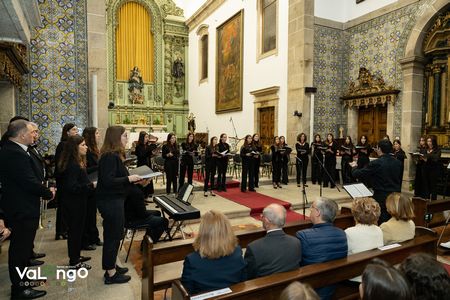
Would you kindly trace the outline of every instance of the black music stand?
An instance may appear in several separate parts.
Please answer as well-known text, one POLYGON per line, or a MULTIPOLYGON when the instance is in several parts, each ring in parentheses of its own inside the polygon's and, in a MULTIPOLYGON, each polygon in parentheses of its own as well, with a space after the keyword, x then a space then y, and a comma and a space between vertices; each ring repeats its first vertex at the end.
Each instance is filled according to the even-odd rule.
MULTIPOLYGON (((326 169, 324 165, 324 162, 319 159, 316 153, 314 153, 314 155, 316 159, 319 163, 321 167, 322 170, 326 172, 325 173, 329 177, 331 182, 340 193, 340 190, 338 186, 336 184, 334 178, 330 176, 329 172, 326 169)), ((324 181, 323 175, 322 180, 320 186, 320 197, 322 197, 322 189, 324 181)), ((323 156, 323 161, 325 158, 325 153, 323 156)), ((322 175, 324 174, 322 172, 321 176, 322 175)))
MULTIPOLYGON (((308 185, 304 184, 303 177, 302 179, 302 192, 303 210, 303 216, 305 221, 306 219, 306 206, 308 203, 306 191, 306 187, 308 187, 308 185)), ((306 175, 304 174, 303 173, 303 163, 301 159, 296 156, 297 157, 295 157, 297 161, 300 165, 301 169, 302 167, 302 173, 304 177, 306 175)), ((297 171, 298 173, 298 170, 297 171)))

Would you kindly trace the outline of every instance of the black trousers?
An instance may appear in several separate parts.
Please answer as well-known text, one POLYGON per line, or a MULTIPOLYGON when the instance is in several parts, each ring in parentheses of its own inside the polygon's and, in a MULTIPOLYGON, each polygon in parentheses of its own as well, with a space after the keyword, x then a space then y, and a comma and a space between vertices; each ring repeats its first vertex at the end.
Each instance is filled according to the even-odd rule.
POLYGON ((223 159, 219 159, 217 162, 218 177, 217 178, 217 185, 219 190, 225 190, 226 188, 226 176, 228 165, 228 160, 223 159))
POLYGON ((22 273, 28 264, 33 247, 34 238, 39 224, 39 219, 32 219, 28 220, 9 220, 8 223, 11 229, 10 244, 8 254, 8 264, 10 280, 12 284, 11 291, 20 291, 27 287, 23 284, 29 279, 25 278, 21 279, 16 269, 16 266, 22 273))
POLYGON ((324 182, 323 186, 326 187, 327 187, 330 182, 331 187, 334 187, 333 180, 334 182, 336 171, 336 157, 334 156, 330 158, 325 157, 325 168, 328 172, 328 174, 325 173, 327 172, 324 172, 323 177, 323 182, 324 182), (331 178, 327 175, 329 174, 330 174, 331 178))
POLYGON ((119 198, 113 199, 109 198, 107 199, 97 199, 98 207, 103 219, 103 234, 104 244, 102 250, 102 268, 105 270, 111 270, 115 268, 118 251, 123 234, 124 226, 124 199, 119 198))
POLYGON ((439 166, 431 166, 425 165, 423 169, 423 175, 424 173, 423 180, 423 195, 425 199, 437 200, 437 184, 441 173, 439 168, 441 167, 439 166))
POLYGON ((148 225, 148 229, 146 230, 146 234, 150 237, 155 245, 159 240, 164 231, 168 230, 168 219, 161 217, 161 212, 154 210, 146 210, 147 217, 142 219, 130 221, 129 224, 133 226, 148 225))
POLYGON ((94 244, 100 242, 99 233, 97 226, 97 213, 96 196, 92 195, 88 197, 86 207, 86 217, 83 236, 82 243, 83 247, 94 244))
POLYGON ((259 183, 260 165, 261 161, 260 157, 252 159, 254 160, 253 166, 254 168, 254 187, 259 187, 259 183))
POLYGON ((422 197, 426 196, 424 194, 424 183, 423 168, 424 164, 421 162, 420 162, 416 164, 416 172, 414 182, 414 196, 422 197))
POLYGON ((301 178, 303 182, 305 185, 307 181, 307 169, 309 161, 309 159, 308 158, 304 159, 298 158, 301 159, 301 162, 298 161, 298 159, 296 159, 296 176, 297 184, 301 184, 300 183, 301 178))
POLYGON ((352 168, 349 164, 351 161, 352 163, 352 158, 349 156, 343 156, 341 162, 341 168, 343 184, 348 184, 353 182, 352 173, 351 175, 352 168))
POLYGON ((68 226, 68 235, 67 244, 68 248, 69 264, 72 265, 79 263, 82 244, 83 235, 85 228, 85 224, 87 212, 87 197, 79 197, 76 201, 72 201, 76 199, 66 199, 63 203, 63 207, 65 214, 68 226))
POLYGON ((384 191, 374 190, 374 193, 373 198, 378 202, 380 206, 381 212, 378 222, 378 224, 380 224, 387 221, 391 218, 391 215, 387 212, 386 203, 386 199, 387 197, 391 192, 384 191))
POLYGON ((241 191, 245 191, 247 188, 247 176, 248 178, 248 187, 249 191, 254 189, 254 159, 250 158, 244 158, 242 161, 242 172, 241 187, 241 191))
POLYGON ((164 170, 166 174, 166 192, 168 195, 171 191, 171 187, 173 184, 173 193, 177 193, 177 180, 178 164, 178 160, 165 160, 164 170))
POLYGON ((212 160, 205 163, 205 168, 204 187, 204 192, 207 192, 208 188, 209 183, 210 185, 210 189, 213 190, 214 186, 214 179, 216 172, 216 162, 213 160, 212 160))
POLYGON ((320 162, 316 159, 318 158, 313 157, 312 160, 311 179, 313 184, 315 184, 317 181, 320 185, 322 183, 322 179, 323 175, 322 176, 323 171, 320 162))
POLYGON ((187 170, 187 176, 189 185, 190 184, 192 184, 193 178, 193 169, 194 165, 193 162, 185 163, 182 162, 180 166, 179 183, 179 188, 183 187, 185 175, 185 174, 187 170))
POLYGON ((281 182, 284 184, 288 184, 288 161, 283 161, 281 165, 281 182))
POLYGON ((56 202, 57 206, 56 211, 56 218, 55 225, 56 235, 62 235, 67 233, 67 223, 65 217, 64 209, 62 208, 62 204, 63 200, 62 197, 61 192, 57 192, 56 195, 56 202))
POLYGON ((272 182, 278 184, 280 183, 281 179, 281 162, 277 161, 272 161, 272 182))

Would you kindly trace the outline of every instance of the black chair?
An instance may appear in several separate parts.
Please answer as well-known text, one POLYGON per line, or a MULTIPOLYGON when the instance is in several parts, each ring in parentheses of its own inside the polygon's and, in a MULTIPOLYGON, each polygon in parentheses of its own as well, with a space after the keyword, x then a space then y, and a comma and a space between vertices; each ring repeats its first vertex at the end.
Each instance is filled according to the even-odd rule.
MULTIPOLYGON (((158 171, 162 173, 163 180, 163 184, 165 184, 165 178, 164 163, 165 161, 163 157, 161 156, 155 156, 153 160, 153 166, 155 170, 153 171, 158 171)), ((156 183, 158 177, 156 177, 155 180, 156 183)))
POLYGON ((125 224, 124 235, 121 243, 120 250, 121 250, 123 246, 124 242, 125 238, 126 240, 126 235, 129 229, 130 230, 132 231, 132 235, 129 248, 128 248, 125 262, 127 262, 132 245, 136 232, 140 230, 146 230, 149 228, 149 224, 138 224, 140 225, 127 224, 126 226, 125 224))
POLYGON ((197 180, 203 180, 204 162, 204 156, 194 156, 194 164, 193 171, 197 173, 197 180))
POLYGON ((239 178, 239 174, 241 173, 242 163, 242 157, 241 159, 240 154, 235 154, 233 157, 233 164, 232 177, 234 173, 236 176, 236 178, 239 178))
POLYGON ((272 171, 272 154, 268 153, 262 155, 261 164, 262 168, 263 166, 262 173, 262 177, 266 173, 269 179, 272 171))

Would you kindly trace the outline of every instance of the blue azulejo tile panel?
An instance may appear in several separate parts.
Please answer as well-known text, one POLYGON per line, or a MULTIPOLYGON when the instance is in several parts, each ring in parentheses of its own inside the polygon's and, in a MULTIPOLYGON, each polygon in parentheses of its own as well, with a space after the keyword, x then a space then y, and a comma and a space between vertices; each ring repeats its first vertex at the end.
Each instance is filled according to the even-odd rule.
POLYGON ((42 26, 33 30, 29 53, 30 73, 26 78, 26 83, 20 95, 20 99, 17 104, 18 113, 28 117, 40 126, 41 136, 39 147, 44 152, 53 153, 60 138, 62 126, 68 122, 73 122, 82 128, 88 125, 88 91, 87 37, 86 0, 38 0, 39 8, 41 15, 42 26))

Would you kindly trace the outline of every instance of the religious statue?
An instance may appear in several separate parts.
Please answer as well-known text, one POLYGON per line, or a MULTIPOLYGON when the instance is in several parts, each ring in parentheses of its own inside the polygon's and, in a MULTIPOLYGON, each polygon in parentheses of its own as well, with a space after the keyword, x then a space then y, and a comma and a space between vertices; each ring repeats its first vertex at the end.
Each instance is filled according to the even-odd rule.
POLYGON ((144 102, 144 97, 142 93, 143 87, 144 89, 144 85, 140 71, 139 69, 136 65, 131 71, 129 81, 128 80, 129 85, 128 89, 130 94, 129 95, 129 100, 134 104, 143 104, 144 102))
POLYGON ((184 69, 184 65, 182 60, 178 55, 176 59, 173 63, 172 71, 172 75, 174 79, 175 95, 177 97, 181 97, 184 84, 184 80, 183 78, 185 74, 184 69))
POLYGON ((187 116, 188 124, 188 130, 190 133, 194 133, 196 128, 195 119, 194 115, 192 114, 194 113, 190 113, 188 117, 187 116))
POLYGON ((344 138, 344 129, 341 125, 341 127, 339 127, 339 137, 340 139, 344 138))

